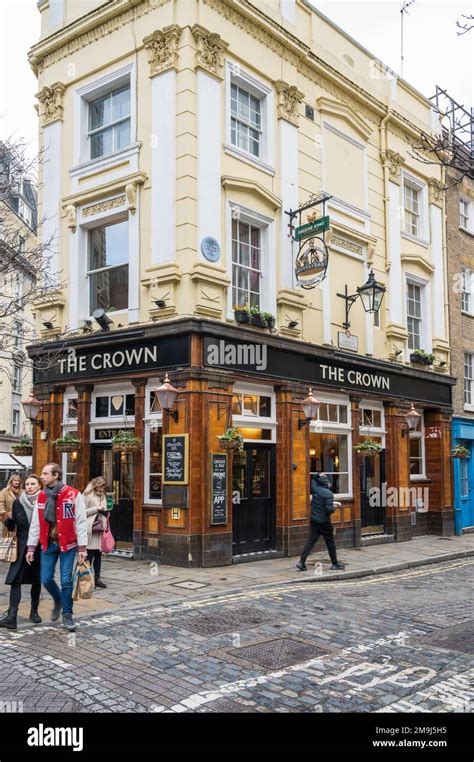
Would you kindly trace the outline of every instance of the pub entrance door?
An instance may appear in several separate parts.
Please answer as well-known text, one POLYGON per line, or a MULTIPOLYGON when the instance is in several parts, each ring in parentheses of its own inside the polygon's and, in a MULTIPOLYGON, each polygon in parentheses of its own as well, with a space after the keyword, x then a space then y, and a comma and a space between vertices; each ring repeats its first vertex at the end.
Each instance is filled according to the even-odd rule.
POLYGON ((103 476, 107 484, 106 491, 113 494, 113 509, 110 513, 110 526, 118 548, 124 548, 131 547, 133 540, 133 505, 134 471, 133 454, 125 452, 113 452, 110 445, 102 445, 92 444, 91 477, 103 476))
POLYGON ((239 492, 240 502, 233 502, 232 510, 233 538, 233 555, 240 555, 245 553, 271 550, 275 548, 275 525, 276 521, 275 482, 275 445, 247 444, 242 452, 233 453, 233 492, 239 492))
POLYGON ((361 530, 362 534, 370 534, 383 533, 385 530, 385 518, 386 508, 383 504, 382 493, 382 488, 385 481, 385 449, 378 454, 368 457, 360 457, 360 481, 361 503, 361 530), (370 493, 373 488, 374 492, 370 493))

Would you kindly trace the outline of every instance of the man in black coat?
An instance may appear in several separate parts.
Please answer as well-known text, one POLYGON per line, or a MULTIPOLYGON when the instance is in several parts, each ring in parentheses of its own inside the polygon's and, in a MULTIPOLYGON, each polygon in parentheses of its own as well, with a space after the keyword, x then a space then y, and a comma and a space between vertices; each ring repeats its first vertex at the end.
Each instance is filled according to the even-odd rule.
POLYGON ((307 570, 305 563, 308 556, 321 535, 323 536, 332 562, 331 569, 336 570, 345 569, 344 565, 338 562, 337 558, 333 527, 330 518, 335 509, 334 504, 333 494, 329 487, 329 482, 327 478, 324 474, 318 474, 311 481, 311 513, 310 536, 304 547, 300 560, 295 567, 302 572, 307 570))

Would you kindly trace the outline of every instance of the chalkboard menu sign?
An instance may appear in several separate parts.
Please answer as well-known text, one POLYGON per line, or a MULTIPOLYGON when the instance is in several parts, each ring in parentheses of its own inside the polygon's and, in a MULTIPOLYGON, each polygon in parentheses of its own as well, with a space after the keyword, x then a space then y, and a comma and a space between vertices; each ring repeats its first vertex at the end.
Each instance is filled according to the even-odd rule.
POLYGON ((184 485, 188 483, 188 434, 183 434, 179 435, 163 435, 163 442, 164 468, 163 477, 163 484, 179 484, 184 485))
POLYGON ((227 511, 227 454, 224 453, 220 454, 211 454, 210 458, 211 462, 210 469, 211 499, 211 525, 225 524, 228 522, 227 511))

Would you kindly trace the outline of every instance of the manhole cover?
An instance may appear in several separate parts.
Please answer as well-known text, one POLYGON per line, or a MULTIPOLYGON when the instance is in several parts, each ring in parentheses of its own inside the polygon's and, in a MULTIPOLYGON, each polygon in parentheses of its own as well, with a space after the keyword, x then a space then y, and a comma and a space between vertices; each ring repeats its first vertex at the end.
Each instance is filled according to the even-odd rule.
POLYGON ((187 581, 182 581, 177 583, 173 583, 172 586, 174 586, 192 590, 197 589, 208 586, 209 583, 202 583, 194 581, 189 580, 187 581))
POLYGON ((474 620, 469 620, 464 623, 445 628, 422 639, 423 643, 448 650, 457 651, 468 654, 474 654, 474 620))
POLYGON ((231 656, 234 656, 240 659, 263 668, 272 670, 283 668, 327 654, 329 650, 310 644, 289 638, 280 638, 274 640, 266 641, 238 648, 231 649, 226 652, 231 656))
POLYGON ((268 621, 269 617, 268 613, 254 607, 244 607, 231 611, 213 612, 190 617, 181 617, 174 620, 173 623, 185 629, 204 635, 211 635, 223 633, 238 629, 253 627, 268 621))

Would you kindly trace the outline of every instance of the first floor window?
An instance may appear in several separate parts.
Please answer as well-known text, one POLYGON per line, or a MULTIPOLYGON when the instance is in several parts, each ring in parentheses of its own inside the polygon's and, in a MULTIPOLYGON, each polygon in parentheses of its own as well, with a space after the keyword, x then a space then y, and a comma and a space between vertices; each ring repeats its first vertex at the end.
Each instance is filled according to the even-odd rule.
POLYGON ((469 203, 466 199, 460 198, 460 215, 459 226, 467 231, 469 228, 469 203))
POLYGON ((349 434, 322 433, 310 432, 310 471, 312 477, 317 473, 324 473, 328 478, 331 490, 336 494, 349 494, 349 434))
POLYGON ((473 273, 467 269, 462 269, 462 285, 461 304, 461 308, 463 312, 470 313, 473 311, 472 296, 472 292, 473 273))
POLYGON ((89 102, 89 123, 88 136, 90 143, 90 159, 110 154, 130 144, 131 128, 131 116, 130 85, 126 84, 107 93, 89 102))
POLYGON ((90 305, 90 314, 99 308, 109 311, 128 309, 128 283, 129 279, 128 268, 129 259, 128 236, 128 220, 119 222, 95 228, 89 231, 88 260, 88 270, 90 305))
POLYGON ((149 458, 148 495, 150 500, 162 500, 162 427, 151 425, 149 435, 150 451, 149 458))
POLYGON ((422 314, 422 299, 421 286, 414 283, 407 282, 407 319, 408 341, 408 347, 410 350, 421 349, 422 314))
POLYGON ((12 435, 15 436, 19 436, 20 432, 20 412, 18 409, 14 409, 12 415, 12 435))
POLYGON ((468 469, 468 465, 469 461, 465 459, 460 459, 460 477, 461 497, 469 497, 469 486, 468 469))
POLYGON ((231 85, 231 143, 256 157, 260 157, 261 127, 261 100, 233 82, 231 85))
POLYGON ((464 405, 474 405, 474 355, 472 354, 465 353, 464 358, 464 405))
POLYGON ((262 261, 261 240, 261 230, 253 224, 236 220, 232 220, 232 272, 233 304, 261 308, 261 300, 260 285, 262 261))
POLYGON ((15 363, 13 369, 13 391, 17 392, 21 392, 21 381, 22 369, 21 365, 15 363))

